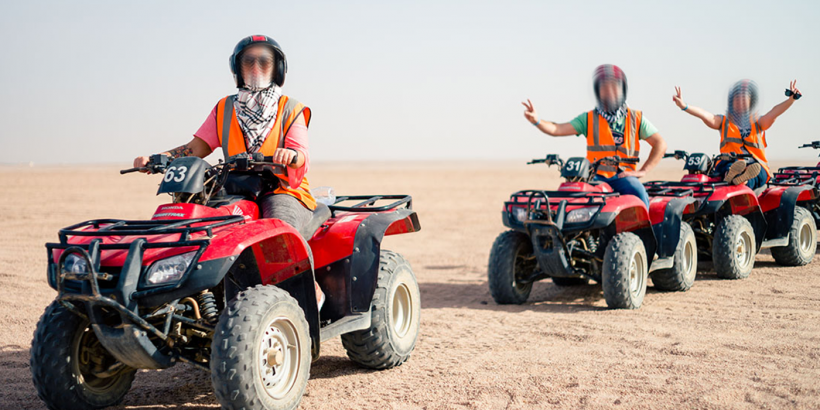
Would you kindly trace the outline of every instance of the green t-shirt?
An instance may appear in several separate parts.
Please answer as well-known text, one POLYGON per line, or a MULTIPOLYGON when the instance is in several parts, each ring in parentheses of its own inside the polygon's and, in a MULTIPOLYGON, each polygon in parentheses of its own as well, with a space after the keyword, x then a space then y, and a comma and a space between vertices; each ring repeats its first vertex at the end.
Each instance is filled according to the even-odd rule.
MULTIPOLYGON (((585 135, 587 128, 587 124, 588 112, 585 112, 575 118, 570 122, 576 132, 576 135, 585 135)), ((642 116, 641 124, 639 132, 639 137, 642 141, 646 139, 658 132, 654 125, 644 117, 642 116)), ((623 132, 625 124, 625 120, 626 116, 623 116, 614 123, 608 123, 613 133, 613 136, 616 140, 616 144, 618 137, 623 138, 623 132)))

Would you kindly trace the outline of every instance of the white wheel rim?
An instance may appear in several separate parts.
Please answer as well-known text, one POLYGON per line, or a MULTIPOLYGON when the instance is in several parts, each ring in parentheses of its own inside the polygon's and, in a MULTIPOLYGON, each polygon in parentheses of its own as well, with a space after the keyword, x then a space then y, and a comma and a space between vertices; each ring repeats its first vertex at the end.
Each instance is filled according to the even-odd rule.
POLYGON ((745 268, 751 261, 752 251, 752 247, 753 247, 750 235, 744 231, 740 233, 737 239, 735 249, 736 257, 738 264, 740 268, 745 268))
POLYGON ((630 264, 629 277, 630 292, 635 298, 639 295, 644 285, 644 281, 646 276, 646 264, 644 260, 641 256, 640 252, 635 251, 632 256, 630 264))
POLYGON ((400 283, 396 288, 393 295, 392 309, 390 317, 391 325, 398 337, 403 338, 409 332, 413 318, 413 300, 408 286, 404 283, 400 283))
POLYGON ((260 379, 268 395, 275 399, 282 399, 288 394, 295 384, 298 375, 301 358, 300 340, 297 330, 291 321, 285 317, 277 317, 266 327, 262 336, 258 353, 260 374, 260 379))
POLYGON ((684 247, 683 253, 682 264, 683 270, 687 279, 691 278, 694 274, 695 270, 694 262, 695 252, 694 247, 691 241, 687 241, 684 247))
POLYGON ((805 223, 801 225, 799 233, 799 244, 800 248, 803 253, 810 253, 812 246, 816 246, 816 240, 814 239, 814 235, 816 231, 811 227, 809 223, 805 223))

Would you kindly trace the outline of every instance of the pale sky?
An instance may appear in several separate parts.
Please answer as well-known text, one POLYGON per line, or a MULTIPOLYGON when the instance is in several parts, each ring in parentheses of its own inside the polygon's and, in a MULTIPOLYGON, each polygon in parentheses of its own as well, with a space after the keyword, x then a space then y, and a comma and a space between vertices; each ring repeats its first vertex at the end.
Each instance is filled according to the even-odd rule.
POLYGON ((785 99, 784 90, 794 78, 805 95, 767 132, 769 159, 811 160, 818 154, 795 146, 820 138, 811 120, 820 112, 820 1, 585 1, 420 1, 258 2, 190 1, 3 1, 0 5, 0 144, 0 163, 72 164, 83 163, 121 163, 125 168, 135 156, 159 152, 187 143, 220 98, 236 92, 227 62, 235 44, 244 36, 263 33, 277 39, 287 55, 289 67, 284 92, 311 107, 314 115, 309 132, 312 161, 425 160, 524 160, 550 153, 583 157, 586 143, 579 137, 552 138, 535 130, 524 118, 521 101, 531 97, 541 118, 564 123, 594 106, 591 78, 595 66, 604 63, 618 64, 629 78, 628 104, 645 112, 672 149, 717 153, 720 135, 677 108, 671 100, 674 85, 682 86, 685 101, 716 113, 725 112, 728 88, 738 79, 751 78, 759 84, 761 114, 785 99))

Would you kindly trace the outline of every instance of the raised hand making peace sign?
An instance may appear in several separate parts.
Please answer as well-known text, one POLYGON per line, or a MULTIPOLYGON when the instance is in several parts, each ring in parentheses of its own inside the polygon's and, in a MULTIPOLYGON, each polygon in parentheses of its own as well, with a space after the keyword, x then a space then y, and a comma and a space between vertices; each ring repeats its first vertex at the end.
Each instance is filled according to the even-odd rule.
POLYGON ((526 108, 524 115, 525 117, 530 123, 535 124, 539 121, 539 116, 538 118, 537 112, 534 106, 531 101, 527 98, 527 102, 521 102, 526 108))
POLYGON ((672 98, 675 103, 680 109, 684 109, 687 105, 686 104, 682 99, 681 94, 681 89, 678 85, 675 88, 676 92, 676 96, 674 94, 672 98))

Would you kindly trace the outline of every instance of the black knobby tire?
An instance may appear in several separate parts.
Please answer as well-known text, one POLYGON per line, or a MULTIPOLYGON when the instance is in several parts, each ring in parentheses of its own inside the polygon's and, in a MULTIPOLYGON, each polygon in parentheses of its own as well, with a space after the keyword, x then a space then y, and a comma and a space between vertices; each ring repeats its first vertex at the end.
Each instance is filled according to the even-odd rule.
POLYGON ((502 233, 496 239, 491 250, 488 267, 488 281, 491 295, 497 304, 521 304, 525 303, 532 289, 532 283, 520 283, 519 279, 530 275, 538 267, 534 259, 531 241, 525 234, 511 230, 502 233))
POLYGON ((565 287, 576 286, 581 286, 589 284, 589 280, 585 278, 573 277, 568 278, 566 277, 552 277, 553 283, 557 286, 565 287))
POLYGON ((380 257, 377 287, 371 303, 371 327, 341 335, 342 343, 350 359, 363 366, 374 369, 389 369, 400 365, 409 359, 417 341, 420 325, 420 293, 415 276, 410 265, 400 254, 387 250, 381 250, 380 257))
POLYGON ((602 274, 602 286, 605 299, 609 308, 636 309, 640 307, 645 296, 648 274, 648 265, 645 247, 642 241, 635 233, 625 232, 617 235, 611 239, 605 251, 602 274))
POLYGON ((681 222, 680 231, 680 238, 674 256, 673 267, 669 269, 664 269, 653 272, 651 276, 654 285, 656 289, 664 291, 686 291, 690 289, 694 282, 697 270, 698 253, 696 241, 694 233, 689 224, 685 222, 681 222))
POLYGON ((804 266, 811 262, 816 252, 817 234, 817 228, 813 217, 808 210, 796 205, 794 215, 794 220, 789 230, 789 245, 782 247, 776 247, 771 249, 771 254, 777 263, 784 266, 804 266))
POLYGON ((714 267, 718 277, 725 279, 740 279, 747 278, 752 270, 754 265, 756 250, 755 234, 749 221, 741 215, 729 215, 721 220, 714 234, 712 254, 714 267))
POLYGON ((211 377, 215 394, 223 409, 293 409, 297 407, 304 393, 309 376, 311 357, 311 343, 308 324, 299 303, 285 291, 274 286, 258 285, 241 292, 229 303, 220 316, 212 343, 211 362, 211 377))
POLYGON ((39 397, 49 409, 72 410, 105 408, 120 403, 130 388, 135 376, 136 370, 125 366, 108 378, 98 378, 91 372, 108 369, 118 362, 102 348, 87 320, 73 313, 55 300, 46 310, 38 322, 32 342, 30 364, 33 381, 39 397), (97 362, 91 361, 92 355, 97 362))

